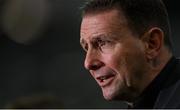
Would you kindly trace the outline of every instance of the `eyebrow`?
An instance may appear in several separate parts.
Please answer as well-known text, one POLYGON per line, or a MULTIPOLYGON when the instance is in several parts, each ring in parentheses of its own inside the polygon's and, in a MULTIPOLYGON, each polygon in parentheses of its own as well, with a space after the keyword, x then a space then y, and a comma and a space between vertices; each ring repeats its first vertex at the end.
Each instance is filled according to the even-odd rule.
POLYGON ((107 40, 118 40, 116 36, 115 38, 115 36, 111 34, 112 35, 108 34, 110 35, 106 34, 107 35, 103 34, 99 34, 101 35, 94 36, 92 37, 92 41, 100 39, 104 40, 102 39, 107 40))
MULTIPOLYGON (((99 39, 104 39, 111 40, 114 39, 112 40, 117 40, 119 39, 114 36, 115 35, 110 35, 101 34, 93 36, 92 35, 91 41, 95 41, 99 39), (110 36, 112 37, 107 37, 110 36)), ((82 37, 80 40, 80 44, 82 45, 85 44, 85 41, 82 37)))
MULTIPOLYGON (((100 35, 92 36, 91 41, 92 41, 102 38, 102 37, 105 38, 105 35, 101 35, 103 34, 100 35)), ((82 37, 80 40, 80 44, 85 44, 85 41, 82 37)))

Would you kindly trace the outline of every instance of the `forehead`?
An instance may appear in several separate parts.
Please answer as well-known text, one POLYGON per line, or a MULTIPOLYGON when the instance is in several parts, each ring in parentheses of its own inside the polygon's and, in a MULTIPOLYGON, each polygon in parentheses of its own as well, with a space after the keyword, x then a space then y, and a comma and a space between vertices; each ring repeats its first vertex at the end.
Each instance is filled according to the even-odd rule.
POLYGON ((83 17, 81 25, 81 39, 88 39, 93 37, 94 36, 98 36, 100 35, 114 33, 115 35, 116 31, 118 34, 120 31, 124 31, 127 27, 127 22, 123 14, 119 11, 115 9, 111 10, 110 10, 98 13, 92 14, 88 14, 83 17))

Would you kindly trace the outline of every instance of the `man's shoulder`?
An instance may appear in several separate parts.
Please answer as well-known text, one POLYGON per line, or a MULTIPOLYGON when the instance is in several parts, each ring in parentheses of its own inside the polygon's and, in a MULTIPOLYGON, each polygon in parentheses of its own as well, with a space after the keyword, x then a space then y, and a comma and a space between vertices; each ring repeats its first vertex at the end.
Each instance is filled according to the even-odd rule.
POLYGON ((178 78, 179 80, 180 78, 180 58, 176 58, 176 63, 174 69, 173 68, 172 74, 175 74, 178 78))
POLYGON ((169 76, 171 77, 168 77, 167 82, 167 86, 162 89, 159 94, 154 107, 157 108, 180 108, 180 58, 176 58, 176 63, 171 72, 172 73, 167 73, 172 75, 169 76))
POLYGON ((175 84, 167 88, 162 90, 159 95, 157 99, 155 104, 155 108, 180 108, 180 80, 178 80, 175 84))

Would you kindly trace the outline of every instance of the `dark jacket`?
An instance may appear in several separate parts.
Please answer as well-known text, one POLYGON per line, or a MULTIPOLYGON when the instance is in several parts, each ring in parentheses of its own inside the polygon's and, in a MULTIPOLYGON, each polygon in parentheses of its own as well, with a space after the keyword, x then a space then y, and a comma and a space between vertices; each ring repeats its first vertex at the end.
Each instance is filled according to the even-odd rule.
POLYGON ((169 108, 180 108, 180 60, 175 58, 176 57, 172 57, 165 67, 161 72, 152 82, 145 90, 137 99, 134 103, 132 108, 156 108, 160 109, 165 108, 171 109, 169 108))
POLYGON ((175 59, 175 63, 174 61, 173 67, 171 67, 169 72, 167 73, 169 74, 164 83, 164 87, 161 88, 163 89, 161 89, 157 98, 154 105, 154 108, 180 108, 180 61, 179 59, 175 59))

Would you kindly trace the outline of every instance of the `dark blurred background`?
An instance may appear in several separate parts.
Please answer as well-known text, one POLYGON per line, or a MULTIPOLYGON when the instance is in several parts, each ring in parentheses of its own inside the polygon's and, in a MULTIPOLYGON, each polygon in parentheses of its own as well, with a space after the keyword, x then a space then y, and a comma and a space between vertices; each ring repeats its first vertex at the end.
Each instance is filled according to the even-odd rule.
MULTIPOLYGON (((108 102, 104 100, 100 89, 94 80, 84 68, 83 65, 84 54, 79 44, 79 38, 80 20, 81 20, 79 7, 81 6, 85 0, 0 0, 0 24, 3 26, 0 26, 4 33, 0 37, 0 108, 9 107, 17 102, 18 99, 20 104, 26 100, 32 101, 37 99, 28 99, 28 97, 40 96, 47 97, 52 96, 54 100, 58 100, 57 105, 52 105, 56 108, 123 108, 127 106, 121 102, 108 102)), ((174 45, 174 54, 179 57, 180 53, 180 45, 179 43, 180 39, 179 34, 180 36, 180 16, 179 12, 180 8, 178 5, 178 0, 164 0, 166 4, 169 13, 172 30, 172 34, 174 45)), ((44 100, 42 97, 37 100, 44 100)))

